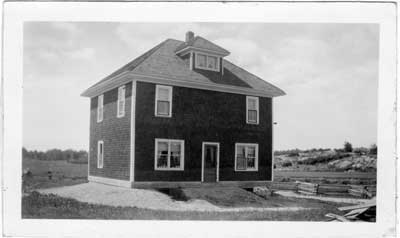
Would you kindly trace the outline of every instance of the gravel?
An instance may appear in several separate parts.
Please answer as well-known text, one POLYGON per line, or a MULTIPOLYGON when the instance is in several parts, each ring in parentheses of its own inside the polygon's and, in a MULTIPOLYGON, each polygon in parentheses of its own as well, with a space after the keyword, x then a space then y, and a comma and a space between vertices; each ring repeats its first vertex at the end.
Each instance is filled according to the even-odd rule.
POLYGON ((269 208, 257 207, 241 207, 229 208, 216 206, 204 200, 197 199, 186 201, 177 201, 162 193, 155 190, 126 188, 118 187, 91 182, 70 186, 42 189, 38 190, 39 193, 46 194, 54 194, 63 197, 72 198, 81 202, 85 202, 93 204, 128 207, 133 207, 157 210, 182 211, 205 211, 230 212, 253 211, 292 211, 307 210, 310 208, 294 207, 273 207, 269 208))

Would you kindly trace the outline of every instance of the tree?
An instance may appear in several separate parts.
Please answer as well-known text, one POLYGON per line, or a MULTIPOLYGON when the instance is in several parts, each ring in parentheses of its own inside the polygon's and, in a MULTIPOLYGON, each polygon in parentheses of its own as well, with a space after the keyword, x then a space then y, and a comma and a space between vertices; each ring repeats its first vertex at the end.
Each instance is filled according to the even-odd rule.
POLYGON ((376 144, 372 144, 369 149, 369 154, 374 155, 378 154, 377 153, 377 145, 376 144))
POLYGON ((344 146, 344 151, 347 152, 352 152, 353 151, 352 144, 349 142, 345 141, 344 146))

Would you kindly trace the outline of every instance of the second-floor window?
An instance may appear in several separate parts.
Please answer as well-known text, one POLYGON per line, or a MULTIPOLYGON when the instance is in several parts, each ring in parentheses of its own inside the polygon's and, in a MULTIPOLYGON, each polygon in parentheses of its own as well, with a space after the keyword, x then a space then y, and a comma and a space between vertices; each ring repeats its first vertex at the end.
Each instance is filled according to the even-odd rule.
POLYGON ((210 70, 215 71, 219 71, 219 58, 215 56, 208 55, 199 53, 196 53, 196 61, 195 59, 196 64, 196 68, 210 70))
POLYGON ((99 95, 98 97, 97 114, 97 122, 101 122, 103 120, 103 116, 104 106, 103 108, 104 95, 99 95))
POLYGON ((117 110, 117 117, 123 117, 125 114, 125 86, 122 86, 118 88, 118 93, 117 110))
POLYGON ((155 109, 155 116, 164 117, 171 117, 172 113, 172 86, 156 85, 155 109))
POLYGON ((246 115, 246 119, 248 124, 258 124, 259 122, 259 98, 257 97, 246 96, 246 111, 247 109, 246 115))

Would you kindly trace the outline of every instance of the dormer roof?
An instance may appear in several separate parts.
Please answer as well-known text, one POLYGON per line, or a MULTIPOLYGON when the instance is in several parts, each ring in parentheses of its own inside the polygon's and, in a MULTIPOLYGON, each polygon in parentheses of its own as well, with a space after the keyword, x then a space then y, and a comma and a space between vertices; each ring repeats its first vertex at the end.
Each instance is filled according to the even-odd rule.
POLYGON ((221 56, 226 56, 230 54, 231 53, 227 50, 219 46, 200 36, 195 36, 187 41, 178 46, 175 52, 177 54, 183 54, 190 50, 201 51, 214 54, 221 56))

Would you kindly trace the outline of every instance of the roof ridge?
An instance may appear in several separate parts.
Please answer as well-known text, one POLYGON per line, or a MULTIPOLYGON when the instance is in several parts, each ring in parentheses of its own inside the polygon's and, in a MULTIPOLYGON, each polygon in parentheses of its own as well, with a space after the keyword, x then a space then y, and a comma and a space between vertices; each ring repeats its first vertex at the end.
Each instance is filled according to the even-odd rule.
POLYGON ((112 78, 121 73, 132 70, 138 66, 158 50, 162 46, 169 40, 174 40, 172 39, 166 39, 157 45, 147 51, 139 56, 135 58, 123 66, 107 76, 86 90, 84 91, 86 91, 112 78), (133 66, 134 65, 133 69, 129 67, 133 66))
POLYGON ((225 61, 229 63, 238 68, 238 69, 243 71, 255 77, 255 79, 262 82, 267 84, 280 92, 284 95, 286 95, 286 93, 278 87, 262 79, 258 76, 250 72, 235 64, 226 59, 223 59, 223 61, 225 61))

